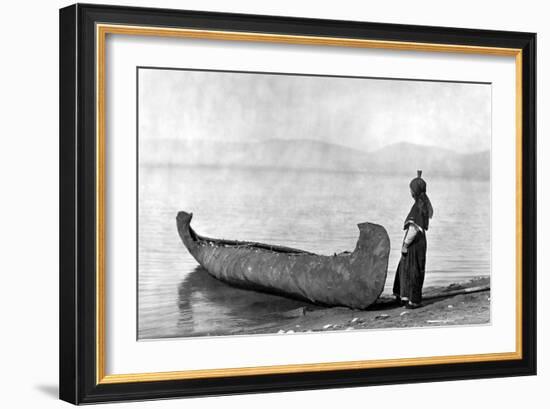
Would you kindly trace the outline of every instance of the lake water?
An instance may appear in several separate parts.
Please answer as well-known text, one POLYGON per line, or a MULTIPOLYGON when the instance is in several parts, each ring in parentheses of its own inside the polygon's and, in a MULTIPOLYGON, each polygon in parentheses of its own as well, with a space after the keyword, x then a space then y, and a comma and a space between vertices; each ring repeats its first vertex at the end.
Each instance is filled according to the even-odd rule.
MULTIPOLYGON (((328 255, 346 250, 353 250, 358 238, 357 224, 368 221, 384 225, 391 239, 391 251, 385 292, 390 292, 403 238, 402 223, 412 204, 408 186, 411 177, 330 172, 247 169, 223 169, 204 167, 155 167, 141 166, 139 178, 138 325, 138 338, 143 339, 207 335, 226 335, 245 332, 249 329, 256 332, 276 332, 281 312, 304 306, 303 302, 230 287, 214 279, 201 269, 183 245, 177 233, 175 217, 179 209, 194 213, 192 225, 199 234, 211 237, 274 243, 328 255)), ((490 274, 490 185, 488 181, 441 178, 425 176, 434 211, 427 237, 428 246, 425 286, 444 285, 490 274)))

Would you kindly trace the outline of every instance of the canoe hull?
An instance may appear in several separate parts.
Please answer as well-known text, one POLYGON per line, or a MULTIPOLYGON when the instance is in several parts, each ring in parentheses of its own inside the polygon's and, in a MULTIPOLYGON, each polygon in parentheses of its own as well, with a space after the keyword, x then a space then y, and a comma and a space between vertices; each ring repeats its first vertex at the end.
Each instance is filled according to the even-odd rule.
POLYGON ((360 235, 356 248, 353 252, 332 256, 317 255, 300 250, 247 242, 233 242, 206 238, 196 234, 190 226, 192 215, 181 211, 177 216, 178 232, 184 244, 197 262, 216 278, 239 287, 276 293, 325 305, 344 306, 361 309, 368 307, 377 299, 383 290, 386 279, 390 245, 388 234, 382 226, 369 223, 358 224, 360 235))

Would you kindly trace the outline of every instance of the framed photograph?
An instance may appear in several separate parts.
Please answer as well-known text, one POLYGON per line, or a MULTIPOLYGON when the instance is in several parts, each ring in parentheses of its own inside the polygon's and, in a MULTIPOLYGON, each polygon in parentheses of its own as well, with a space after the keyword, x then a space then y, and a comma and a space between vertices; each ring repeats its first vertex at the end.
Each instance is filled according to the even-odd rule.
POLYGON ((74 404, 128 400, 313 389, 536 374, 536 275, 535 34, 528 33, 92 5, 74 5, 60 11, 60 398, 74 404))

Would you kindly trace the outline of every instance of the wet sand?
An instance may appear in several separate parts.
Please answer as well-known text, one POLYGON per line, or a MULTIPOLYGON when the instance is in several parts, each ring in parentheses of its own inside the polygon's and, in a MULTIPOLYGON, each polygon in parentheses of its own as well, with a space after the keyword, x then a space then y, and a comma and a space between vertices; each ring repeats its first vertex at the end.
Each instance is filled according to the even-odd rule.
POLYGON ((278 316, 286 319, 275 326, 269 325, 246 329, 246 334, 261 333, 274 333, 285 334, 326 331, 345 331, 386 328, 423 327, 458 325, 471 325, 488 324, 490 320, 490 291, 488 278, 478 278, 464 283, 457 283, 444 287, 432 287, 424 289, 424 300, 421 307, 414 309, 407 309, 398 304, 388 297, 382 297, 373 305, 366 310, 355 310, 343 307, 324 308, 317 306, 307 306, 282 312, 278 316), (463 290, 474 291, 469 293, 452 295, 463 290))

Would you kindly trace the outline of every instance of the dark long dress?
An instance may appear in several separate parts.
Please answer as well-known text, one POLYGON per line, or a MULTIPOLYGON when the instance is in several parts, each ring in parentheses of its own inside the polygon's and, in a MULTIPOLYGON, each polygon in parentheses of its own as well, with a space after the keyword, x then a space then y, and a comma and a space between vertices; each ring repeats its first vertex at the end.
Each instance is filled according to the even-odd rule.
POLYGON ((425 232, 418 231, 412 242, 408 247, 408 251, 406 255, 402 255, 396 272, 393 289, 394 295, 404 298, 408 298, 413 303, 420 303, 422 300, 422 290, 425 274, 426 256, 427 244, 425 232))

